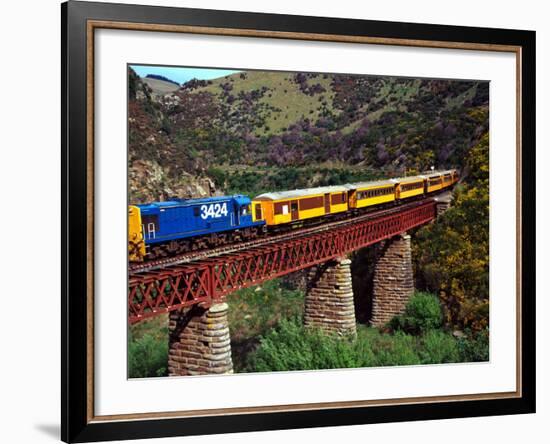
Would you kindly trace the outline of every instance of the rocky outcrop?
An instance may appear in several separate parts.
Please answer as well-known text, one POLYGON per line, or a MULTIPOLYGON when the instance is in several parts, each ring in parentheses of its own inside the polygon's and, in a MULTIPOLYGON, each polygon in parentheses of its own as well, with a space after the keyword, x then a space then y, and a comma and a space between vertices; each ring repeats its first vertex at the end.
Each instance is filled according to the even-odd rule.
POLYGON ((183 172, 176 178, 167 175, 165 170, 162 169, 156 162, 148 160, 139 160, 133 162, 129 169, 129 202, 133 204, 167 200, 174 197, 181 198, 198 198, 219 195, 214 183, 209 177, 196 177, 190 174, 183 172))

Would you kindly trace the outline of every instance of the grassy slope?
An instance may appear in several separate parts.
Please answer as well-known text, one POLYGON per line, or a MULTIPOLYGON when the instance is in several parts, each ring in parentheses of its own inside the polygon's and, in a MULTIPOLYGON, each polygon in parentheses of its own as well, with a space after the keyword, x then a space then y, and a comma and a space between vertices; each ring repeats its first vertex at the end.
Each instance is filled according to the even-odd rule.
MULTIPOLYGON (((276 109, 267 114, 266 126, 270 128, 267 132, 265 128, 258 128, 256 132, 257 136, 279 133, 301 118, 308 118, 312 121, 316 121, 320 117, 321 111, 321 103, 326 101, 326 109, 336 115, 340 114, 340 110, 334 108, 332 102, 335 95, 331 86, 331 75, 324 78, 322 74, 307 80, 308 85, 319 83, 325 88, 325 92, 319 93, 312 96, 303 93, 293 78, 293 74, 284 72, 264 72, 248 71, 245 79, 240 78, 240 74, 234 74, 213 80, 211 85, 196 89, 195 92, 204 91, 220 96, 221 90, 220 85, 229 82, 233 87, 232 93, 235 97, 242 91, 258 90, 266 86, 269 90, 260 101, 276 109)), ((421 79, 412 79, 406 82, 396 82, 394 78, 388 78, 383 86, 378 91, 370 103, 375 105, 384 100, 384 104, 380 108, 369 112, 367 105, 360 109, 365 115, 340 130, 345 134, 349 134, 359 127, 364 116, 371 121, 375 121, 388 111, 406 111, 404 104, 418 96, 421 79)), ((457 97, 448 101, 448 108, 452 108, 475 95, 476 85, 457 97)), ((236 109, 237 100, 231 107, 236 109)))
POLYGON ((158 79, 148 78, 142 78, 143 82, 150 86, 154 94, 159 95, 163 95, 174 92, 180 88, 176 84, 164 81, 158 79))
POLYGON ((267 86, 269 90, 260 101, 280 110, 272 111, 265 124, 271 129, 267 131, 263 128, 258 128, 256 135, 274 134, 280 132, 304 116, 314 121, 318 119, 320 106, 322 101, 327 101, 327 108, 332 110, 332 101, 334 94, 330 88, 331 77, 324 79, 321 74, 313 79, 308 79, 308 85, 319 83, 325 88, 326 92, 309 96, 301 91, 298 84, 293 79, 293 73, 279 72, 266 72, 248 71, 246 79, 241 79, 239 73, 213 80, 211 85, 194 90, 198 91, 207 91, 219 96, 221 91, 220 85, 229 82, 233 85, 232 95, 237 96, 239 92, 257 90, 267 86))
POLYGON ((477 88, 477 86, 473 86, 461 94, 456 97, 451 99, 447 99, 447 109, 450 109, 454 107, 460 106, 460 104, 464 103, 464 101, 473 99, 475 95, 477 88))

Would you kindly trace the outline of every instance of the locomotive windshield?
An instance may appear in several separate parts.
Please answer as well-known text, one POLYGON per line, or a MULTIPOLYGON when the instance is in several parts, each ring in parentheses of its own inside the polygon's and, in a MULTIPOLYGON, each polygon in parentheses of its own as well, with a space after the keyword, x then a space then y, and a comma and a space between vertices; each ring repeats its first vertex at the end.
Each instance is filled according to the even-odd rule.
POLYGON ((250 213, 251 209, 251 208, 250 204, 246 205, 241 206, 241 210, 240 213, 243 217, 244 216, 250 213))

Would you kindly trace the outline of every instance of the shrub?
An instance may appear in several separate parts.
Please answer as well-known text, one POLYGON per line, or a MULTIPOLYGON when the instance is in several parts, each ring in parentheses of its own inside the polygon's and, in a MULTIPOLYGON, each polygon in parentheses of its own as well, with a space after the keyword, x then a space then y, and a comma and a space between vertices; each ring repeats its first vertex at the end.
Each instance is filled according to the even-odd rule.
POLYGON ((272 330, 262 337, 259 347, 251 356, 249 362, 248 370, 262 372, 340 368, 361 367, 372 365, 372 352, 366 343, 358 344, 345 338, 330 335, 316 329, 306 329, 301 324, 301 320, 295 318, 291 320, 282 320, 276 329, 272 330))
POLYGON ((135 378, 154 377, 165 376, 167 371, 166 367, 168 358, 168 341, 162 338, 156 337, 146 332, 142 337, 134 340, 131 334, 128 349, 128 356, 129 378, 135 378))
POLYGON ((241 342, 251 338, 256 338, 267 333, 272 328, 279 323, 281 318, 288 318, 301 317, 303 310, 303 303, 304 297, 303 292, 283 286, 282 279, 276 279, 263 283, 261 287, 251 287, 239 290, 228 296, 229 311, 228 316, 232 342, 241 342))
POLYGON ((429 330, 418 338, 399 330, 393 334, 383 334, 372 328, 359 327, 357 339, 354 341, 334 335, 327 334, 318 329, 306 329, 301 326, 301 321, 297 319, 284 320, 275 328, 262 337, 259 347, 248 358, 247 370, 260 372, 369 367, 404 365, 435 364, 479 360, 482 355, 481 338, 473 346, 466 338, 464 341, 455 339, 451 334, 438 330, 429 330), (478 359, 471 358, 476 355, 478 359))
POLYGON ((435 364, 457 362, 461 361, 457 340, 450 334, 437 330, 430 330, 423 335, 420 341, 419 348, 419 354, 422 364, 435 364))
POLYGON ((489 329, 486 328, 476 333, 473 333, 468 330, 466 332, 466 337, 458 339, 458 347, 460 355, 462 361, 467 362, 483 362, 489 360, 489 329))
POLYGON ((386 334, 371 336, 370 341, 375 358, 373 366, 415 365, 420 364, 420 359, 416 351, 416 341, 414 337, 399 331, 392 335, 386 334))
POLYGON ((402 315, 397 316, 390 321, 390 326, 396 330, 400 330, 414 334, 418 334, 441 327, 442 323, 442 313, 440 304, 436 296, 426 293, 418 292, 410 299, 406 306, 405 311, 402 315))
POLYGON ((488 331, 457 339, 447 331, 430 329, 419 336, 414 336, 398 330, 393 334, 382 333, 376 329, 358 325, 358 334, 356 340, 326 333, 318 329, 307 329, 302 326, 300 319, 296 317, 290 320, 282 320, 277 326, 262 336, 258 348, 248 356, 246 371, 260 372, 348 368, 374 367, 403 365, 439 364, 446 363, 483 361, 488 360, 488 331))

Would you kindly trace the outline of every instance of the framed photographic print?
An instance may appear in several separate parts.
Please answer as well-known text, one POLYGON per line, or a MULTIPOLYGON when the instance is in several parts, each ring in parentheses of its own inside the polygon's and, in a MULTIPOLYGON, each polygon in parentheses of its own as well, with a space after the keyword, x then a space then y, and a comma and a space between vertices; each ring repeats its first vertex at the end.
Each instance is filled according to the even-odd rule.
POLYGON ((535 32, 524 31, 68 1, 62 5, 62 187, 63 191, 62 338, 62 440, 79 442, 535 412, 535 118, 535 32))

